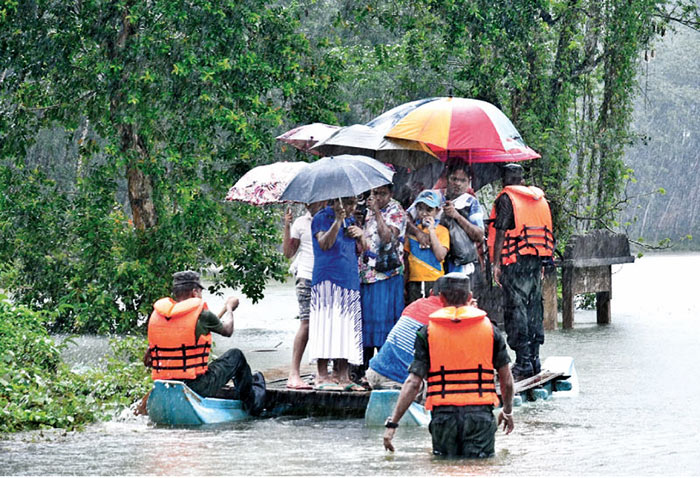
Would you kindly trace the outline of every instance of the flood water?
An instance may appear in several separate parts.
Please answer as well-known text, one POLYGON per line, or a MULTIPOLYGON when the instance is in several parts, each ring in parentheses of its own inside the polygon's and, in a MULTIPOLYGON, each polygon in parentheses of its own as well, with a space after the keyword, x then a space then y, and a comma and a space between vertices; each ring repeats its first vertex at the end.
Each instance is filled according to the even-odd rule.
MULTIPOLYGON (((578 397, 528 403, 515 409, 516 430, 509 436, 497 433, 495 458, 484 460, 445 460, 432 457, 429 432, 424 428, 399 428, 394 443, 398 450, 392 454, 382 449, 382 428, 366 428, 361 419, 280 418, 256 420, 222 426, 186 430, 155 427, 142 417, 129 416, 88 427, 85 431, 65 434, 54 432, 15 434, 0 443, 0 473, 14 475, 72 474, 129 475, 140 474, 203 475, 541 475, 700 475, 700 372, 700 297, 696 273, 700 268, 700 254, 644 256, 633 264, 613 267, 612 325, 596 326, 595 311, 577 311, 574 330, 548 332, 541 355, 573 355, 579 376, 581 393, 578 397)), ((244 350, 254 368, 263 369, 286 364, 291 354, 291 342, 296 327, 294 291, 291 283, 269 287, 265 301, 255 306, 245 301, 240 307, 234 338, 216 341, 220 350, 234 345, 244 350)), ((91 350, 89 338, 84 349, 91 350)))

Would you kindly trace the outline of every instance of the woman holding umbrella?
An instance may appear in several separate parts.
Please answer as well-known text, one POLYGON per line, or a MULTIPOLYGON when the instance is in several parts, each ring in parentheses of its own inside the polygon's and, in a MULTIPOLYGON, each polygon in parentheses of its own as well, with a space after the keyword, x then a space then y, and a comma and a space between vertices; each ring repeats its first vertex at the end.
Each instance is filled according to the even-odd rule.
POLYGON ((353 215, 357 201, 356 196, 332 200, 331 204, 316 214, 311 224, 314 255, 314 264, 312 280, 309 329, 309 352, 311 359, 316 359, 318 371, 315 386, 316 390, 363 390, 350 381, 347 362, 356 365, 362 364, 363 358, 360 288, 358 265, 358 254, 367 248, 362 229, 356 225, 353 215), (333 360, 338 382, 334 382, 328 374, 328 360, 333 360))
POLYGON ((364 390, 350 381, 348 370, 348 362, 354 365, 361 365, 363 361, 363 351, 358 254, 369 248, 361 228, 355 224, 354 213, 357 202, 357 195, 392 182, 393 171, 372 158, 355 155, 340 155, 321 159, 310 164, 296 175, 282 194, 281 199, 308 203, 332 199, 331 205, 318 212, 313 218, 311 226, 314 260, 312 277, 309 328, 309 354, 312 360, 317 360, 318 372, 316 379, 316 388, 322 390, 364 390), (328 360, 333 360, 339 383, 334 383, 328 373, 328 360))

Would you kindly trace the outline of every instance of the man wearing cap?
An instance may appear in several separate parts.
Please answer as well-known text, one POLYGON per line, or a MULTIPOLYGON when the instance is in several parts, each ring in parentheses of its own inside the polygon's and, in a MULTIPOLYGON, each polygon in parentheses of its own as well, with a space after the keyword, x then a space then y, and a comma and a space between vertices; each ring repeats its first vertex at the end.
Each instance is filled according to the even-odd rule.
POLYGON ((202 298, 203 287, 198 273, 190 270, 173 273, 173 298, 167 297, 157 300, 148 324, 149 346, 144 357, 144 364, 152 369, 152 379, 157 380, 180 380, 202 397, 211 397, 232 378, 245 409, 253 415, 259 414, 264 407, 265 384, 262 374, 258 372, 253 376, 243 353, 237 348, 230 349, 217 359, 208 362, 212 342, 211 331, 229 338, 234 332, 233 312, 238 306, 239 300, 232 296, 227 298, 225 306, 218 315, 211 312, 202 298), (228 317, 221 321, 225 313, 228 317))
POLYGON ((542 292, 542 269, 544 260, 551 260, 555 246, 550 209, 542 190, 536 187, 523 185, 523 168, 515 163, 504 166, 503 189, 495 200, 490 219, 488 242, 495 282, 504 289, 504 323, 509 345, 516 353, 516 361, 512 371, 516 381, 538 374, 540 370, 539 349, 544 340, 542 292))
POLYGON ((437 192, 430 190, 424 190, 417 197, 414 203, 417 213, 415 225, 418 230, 429 237, 427 245, 422 244, 415 235, 407 235, 404 248, 406 255, 405 265, 407 269, 405 273, 406 287, 406 304, 410 304, 417 299, 427 297, 435 281, 446 272, 443 262, 450 248, 450 240, 449 231, 435 218, 440 209, 440 198, 437 192))
POLYGON ((484 311, 470 305, 472 297, 468 276, 461 273, 449 273, 440 287, 440 296, 447 306, 431 314, 429 323, 418 330, 414 345, 415 355, 392 415, 385 422, 384 446, 387 450, 395 451, 392 441, 400 420, 410 405, 421 385, 423 379, 427 379, 427 394, 426 407, 432 414, 429 430, 431 434, 434 454, 448 457, 485 458, 495 455, 495 431, 501 424, 508 435, 514 428, 512 412, 513 384, 505 342, 498 328, 492 324, 484 311), (500 402, 495 387, 495 373, 497 369, 503 405, 496 422, 492 408, 500 402))

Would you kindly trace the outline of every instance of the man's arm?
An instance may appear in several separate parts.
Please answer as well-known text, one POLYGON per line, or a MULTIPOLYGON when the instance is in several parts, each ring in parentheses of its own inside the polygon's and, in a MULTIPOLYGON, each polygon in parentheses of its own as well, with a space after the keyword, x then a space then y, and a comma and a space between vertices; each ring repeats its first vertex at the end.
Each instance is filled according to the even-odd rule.
POLYGON ((451 201, 447 201, 443 208, 443 213, 457 222, 460 227, 464 230, 472 241, 479 244, 483 241, 484 235, 483 229, 473 224, 455 208, 451 201))
POLYGON ((417 227, 411 219, 410 214, 406 224, 406 236, 411 235, 415 237, 419 244, 425 247, 430 246, 430 238, 429 234, 424 232, 417 227))
POLYGON ((501 229, 496 229, 496 236, 494 244, 493 271, 494 280, 499 287, 501 286, 500 278, 501 272, 501 257, 502 249, 505 238, 505 231, 501 229))
POLYGON ((283 252, 286 258, 290 258, 294 256, 299 248, 300 242, 299 238, 292 238, 290 230, 293 218, 291 208, 288 208, 285 214, 284 219, 283 247, 283 252))
MULTIPOLYGON (((411 372, 401 388, 401 392, 391 416, 391 421, 394 423, 398 423, 412 403, 420 389, 422 381, 421 377, 411 372)), ((392 441, 396 430, 395 428, 386 428, 383 439, 383 443, 386 450, 395 451, 392 441)))
POLYGON ((239 299, 231 296, 226 299, 225 307, 220 311, 218 315, 219 319, 222 319, 222 329, 220 335, 227 337, 232 336, 234 331, 234 322, 233 311, 238 307, 239 303, 239 299), (228 313, 228 317, 223 320, 223 316, 228 313))
POLYGON ((513 379, 509 364, 507 363, 498 369, 498 373, 502 400, 503 404, 502 408, 498 416, 498 426, 503 425, 503 430, 508 434, 512 432, 514 428, 514 422, 512 414, 512 405, 514 392, 513 379))

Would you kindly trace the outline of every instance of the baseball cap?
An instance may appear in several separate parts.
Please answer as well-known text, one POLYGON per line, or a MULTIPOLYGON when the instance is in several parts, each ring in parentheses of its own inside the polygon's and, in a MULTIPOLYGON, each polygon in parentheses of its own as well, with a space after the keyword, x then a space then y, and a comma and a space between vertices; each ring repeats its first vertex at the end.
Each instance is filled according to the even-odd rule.
POLYGON ((417 197, 415 201, 415 205, 421 202, 432 208, 436 208, 440 207, 440 203, 441 203, 440 199, 438 195, 435 191, 429 190, 423 190, 417 197))

